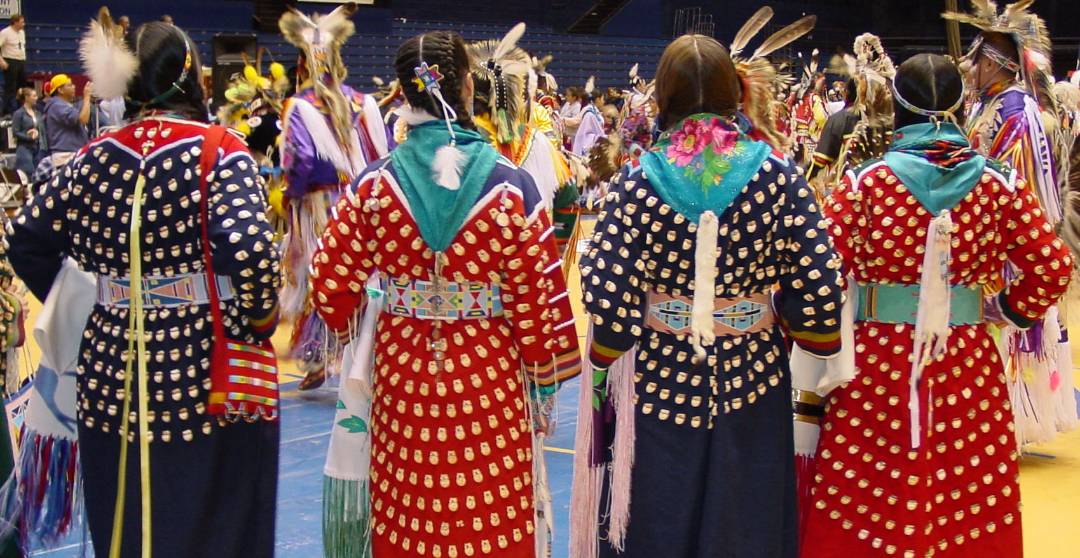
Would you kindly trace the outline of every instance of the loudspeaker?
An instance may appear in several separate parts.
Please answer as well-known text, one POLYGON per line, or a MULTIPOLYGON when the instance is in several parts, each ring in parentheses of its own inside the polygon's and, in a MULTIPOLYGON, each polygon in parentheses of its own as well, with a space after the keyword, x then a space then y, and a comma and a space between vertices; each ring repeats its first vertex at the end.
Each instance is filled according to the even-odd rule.
POLYGON ((226 101, 224 95, 231 77, 235 74, 243 72, 245 54, 248 60, 254 61, 257 53, 257 36, 253 34, 216 34, 212 40, 212 48, 213 62, 212 81, 213 85, 211 111, 213 114, 226 101))

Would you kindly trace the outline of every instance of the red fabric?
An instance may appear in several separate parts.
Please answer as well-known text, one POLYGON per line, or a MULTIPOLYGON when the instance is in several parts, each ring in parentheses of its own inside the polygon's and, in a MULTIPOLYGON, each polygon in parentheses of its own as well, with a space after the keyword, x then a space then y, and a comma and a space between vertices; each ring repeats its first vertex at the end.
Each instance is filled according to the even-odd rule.
MULTIPOLYGON (((926 367, 919 390, 923 427, 921 448, 911 449, 909 383, 914 326, 865 322, 855 325, 857 379, 830 394, 818 449, 812 511, 805 527, 802 558, 908 556, 1020 558, 1022 547, 1017 447, 1002 360, 994 341, 984 325, 952 327, 947 355, 926 367)), ((1030 189, 1011 190, 997 172, 986 172, 980 184, 952 210, 954 229, 951 268, 954 284, 998 284, 1006 257, 1020 269, 1023 278, 1007 286, 1006 300, 1032 317, 1043 313, 1065 292, 1071 267, 1069 252, 1048 226, 1030 189)), ((929 215, 884 164, 878 163, 849 178, 833 193, 825 208, 838 252, 859 282, 918 283, 929 215)))
POLYGON ((201 232, 208 287, 214 337, 210 368, 211 390, 209 396, 208 412, 212 415, 236 415, 274 420, 278 417, 277 359, 270 341, 266 340, 257 345, 229 339, 226 335, 214 271, 209 234, 209 217, 208 213, 209 195, 208 177, 218 162, 218 151, 228 134, 225 128, 220 126, 209 126, 206 131, 200 156, 200 198, 201 232))
MULTIPOLYGON (((371 486, 373 555, 399 557, 466 556, 535 557, 531 430, 526 409, 526 377, 544 384, 573 377, 580 366, 572 315, 548 217, 542 210, 531 222, 516 189, 483 198, 447 250, 443 277, 454 281, 497 282, 502 287, 505 318, 436 321, 381 314, 377 327, 371 432, 372 436, 371 486), (569 353, 574 366, 561 366, 569 353)), ((425 245, 406 205, 389 180, 368 177, 358 185, 355 202, 343 197, 322 239, 323 250, 316 254, 312 272, 316 307, 331 329, 341 332, 362 307, 365 282, 376 269, 390 277, 431 280, 435 254, 425 245)))

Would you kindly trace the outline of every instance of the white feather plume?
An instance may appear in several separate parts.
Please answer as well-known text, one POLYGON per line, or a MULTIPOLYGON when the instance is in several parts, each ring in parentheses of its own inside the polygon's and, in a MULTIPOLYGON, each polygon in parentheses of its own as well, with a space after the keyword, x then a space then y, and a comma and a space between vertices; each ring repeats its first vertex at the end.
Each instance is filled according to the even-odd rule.
POLYGON ((79 55, 86 73, 94 83, 95 92, 100 98, 107 99, 125 96, 129 83, 138 70, 138 62, 135 56, 127 47, 121 35, 115 31, 107 10, 103 8, 97 20, 92 20, 89 28, 80 41, 79 55))
POLYGON ((595 91, 595 76, 590 76, 585 86, 585 92, 590 95, 595 91))
POLYGON ((629 77, 630 77, 632 81, 633 79, 638 77, 639 69, 639 64, 635 63, 631 68, 629 72, 629 77))
POLYGON ((437 149, 432 165, 433 177, 434 181, 439 185, 450 190, 458 190, 461 185, 461 174, 462 168, 467 158, 464 152, 452 145, 446 145, 437 149))
POLYGON ((520 22, 509 30, 499 43, 494 52, 491 58, 495 60, 502 60, 517 44, 526 31, 526 23, 520 22))

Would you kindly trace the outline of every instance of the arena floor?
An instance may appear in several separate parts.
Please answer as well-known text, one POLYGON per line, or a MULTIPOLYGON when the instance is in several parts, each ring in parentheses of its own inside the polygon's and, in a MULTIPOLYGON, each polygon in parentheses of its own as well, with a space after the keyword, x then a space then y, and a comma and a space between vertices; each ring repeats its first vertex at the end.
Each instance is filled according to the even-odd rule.
MULTIPOLYGON (((277 534, 277 558, 315 558, 321 555, 321 519, 322 470, 327 448, 336 395, 335 389, 324 388, 313 393, 297 393, 296 386, 301 377, 292 363, 284 362, 283 367, 283 422, 277 534)), ((1080 530, 1077 526, 1080 515, 1080 431, 1074 431, 1045 446, 1030 448, 1023 460, 1021 470, 1021 486, 1026 558, 1064 558, 1080 555, 1080 530)), ((573 438, 576 422, 578 383, 575 379, 560 390, 558 428, 547 449, 548 467, 555 500, 556 522, 556 542, 552 558, 566 558, 572 463, 573 438)), ((76 536, 72 542, 52 551, 33 554, 53 558, 73 558, 82 556, 76 536)), ((580 301, 576 273, 570 279, 574 301, 580 301)), ((578 304, 577 310, 579 335, 584 339, 585 324, 578 304)), ((284 347, 288 332, 282 330, 275 339, 275 346, 284 347)), ((1074 346, 1074 362, 1080 363, 1080 342, 1074 346)), ((1072 331, 1080 331, 1080 322, 1071 326, 1072 331)), ((1080 386, 1080 366, 1074 372, 1080 386)), ((31 353, 36 360, 36 348, 31 347, 31 353)), ((1080 391, 1076 396, 1080 406, 1080 391)))

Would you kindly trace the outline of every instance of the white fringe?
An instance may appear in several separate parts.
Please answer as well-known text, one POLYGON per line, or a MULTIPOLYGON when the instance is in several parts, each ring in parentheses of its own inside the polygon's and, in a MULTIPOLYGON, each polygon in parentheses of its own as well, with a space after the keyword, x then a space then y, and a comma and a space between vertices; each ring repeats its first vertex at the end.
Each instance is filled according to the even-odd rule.
POLYGON ((691 340, 697 358, 701 360, 706 358, 705 345, 712 345, 715 341, 715 328, 713 315, 715 302, 715 283, 717 274, 716 263, 718 247, 718 218, 712 211, 706 211, 701 215, 698 225, 695 252, 695 283, 692 309, 691 340))
MULTIPOLYGON (((351 146, 348 155, 342 148, 327 121, 327 117, 310 103, 302 99, 294 98, 290 104, 291 109, 296 111, 312 139, 318 158, 330 162, 339 171, 343 173, 348 177, 350 182, 364 170, 366 164, 356 131, 352 129, 349 138, 351 146)), ((284 121, 289 121, 287 116, 284 121)))

